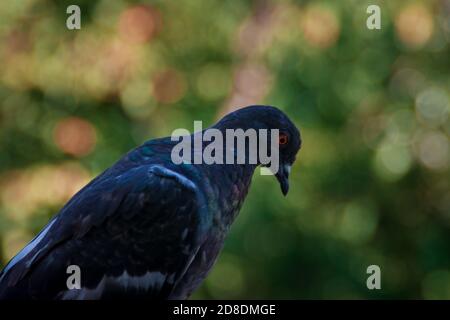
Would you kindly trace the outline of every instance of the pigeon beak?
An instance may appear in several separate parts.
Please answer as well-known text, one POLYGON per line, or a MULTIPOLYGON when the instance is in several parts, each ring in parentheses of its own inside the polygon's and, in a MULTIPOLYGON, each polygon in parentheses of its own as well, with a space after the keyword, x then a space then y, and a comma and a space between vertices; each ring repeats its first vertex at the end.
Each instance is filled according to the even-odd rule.
POLYGON ((289 174, 291 169, 291 165, 289 164, 285 164, 281 166, 276 174, 276 177, 279 182, 283 195, 286 196, 289 190, 289 174))

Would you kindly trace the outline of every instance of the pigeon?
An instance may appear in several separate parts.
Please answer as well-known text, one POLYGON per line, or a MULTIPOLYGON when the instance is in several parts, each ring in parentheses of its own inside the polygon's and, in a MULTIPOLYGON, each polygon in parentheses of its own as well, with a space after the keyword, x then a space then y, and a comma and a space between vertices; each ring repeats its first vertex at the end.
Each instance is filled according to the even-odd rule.
MULTIPOLYGON (((237 216, 248 192, 253 174, 262 162, 226 163, 198 164, 187 161, 177 164, 172 161, 172 151, 177 142, 169 136, 148 141, 129 152, 75 194, 49 222, 0 272, 0 299, 27 300, 88 300, 111 299, 143 299, 176 300, 187 299, 204 280, 216 261, 231 225, 237 216)), ((276 107, 255 105, 242 108, 228 114, 211 127, 224 133, 227 129, 278 130, 279 168, 275 175, 281 187, 282 193, 286 195, 289 189, 288 177, 292 165, 301 146, 300 132, 291 120, 276 107)))

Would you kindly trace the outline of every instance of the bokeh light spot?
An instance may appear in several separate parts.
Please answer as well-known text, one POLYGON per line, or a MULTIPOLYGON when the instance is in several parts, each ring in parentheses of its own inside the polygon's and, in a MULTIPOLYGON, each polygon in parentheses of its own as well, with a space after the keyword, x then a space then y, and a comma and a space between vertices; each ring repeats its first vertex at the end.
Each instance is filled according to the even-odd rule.
POLYGON ((142 80, 143 81, 135 81, 128 83, 122 91, 121 96, 122 106, 127 114, 136 119, 144 118, 150 115, 151 111, 153 110, 154 104, 152 103, 151 88, 150 82, 142 80))
POLYGON ((407 173, 411 167, 412 163, 412 159, 409 147, 391 143, 385 142, 378 147, 375 157, 375 170, 378 175, 385 180, 390 181, 394 181, 399 179, 407 173))
POLYGON ((449 141, 447 136, 442 133, 438 131, 432 131, 421 135, 418 139, 418 152, 420 161, 424 164, 427 168, 435 170, 446 170, 449 166, 450 158, 449 141))
POLYGON ((132 43, 143 43, 151 39, 156 33, 160 18, 159 12, 155 10, 155 9, 145 5, 138 5, 126 9, 121 15, 119 21, 119 35, 125 40, 132 43))
POLYGON ((256 104, 261 101, 270 90, 272 86, 272 75, 265 65, 251 63, 247 63, 236 69, 233 81, 233 91, 225 105, 223 112, 230 112, 236 110, 237 108, 249 105, 256 104))
POLYGON ((316 5, 308 6, 302 18, 301 24, 304 36, 308 43, 315 47, 324 49, 333 46, 339 38, 340 30, 340 25, 338 20, 334 11, 327 7, 316 5))
POLYGON ((79 157, 84 156, 93 151, 96 143, 96 131, 93 125, 89 122, 83 119, 75 117, 70 117, 61 120, 57 123, 54 132, 54 140, 57 146, 64 152, 71 155, 79 157))
POLYGON ((416 106, 417 116, 422 120, 428 124, 433 125, 439 125, 445 123, 448 117, 449 109, 450 109, 449 102, 449 98, 446 92, 442 89, 434 87, 431 87, 419 93, 416 98, 416 106))
POLYGON ((196 86, 199 95, 208 100, 212 100, 221 98, 226 96, 229 92, 231 85, 231 78, 227 68, 223 66, 214 64, 208 64, 201 69, 197 77, 196 86))
POLYGON ((377 214, 371 205, 358 203, 359 202, 352 202, 345 206, 339 225, 339 229, 341 237, 350 242, 357 244, 366 242, 372 237, 376 229, 378 218, 377 214))
POLYGON ((395 18, 395 24, 397 35, 403 43, 410 47, 419 48, 426 44, 433 32, 433 19, 427 7, 426 8, 423 4, 416 3, 405 6, 395 18))
POLYGON ((167 103, 174 103, 180 100, 185 95, 186 89, 186 82, 183 75, 179 72, 173 69, 169 69, 159 73, 154 77, 153 82, 153 94, 155 98, 158 102, 167 103))
POLYGON ((389 141, 398 144, 404 145, 408 145, 411 141, 413 137, 414 131, 416 126, 414 114, 410 109, 405 108, 397 111, 388 119, 386 131, 389 141))
POLYGON ((69 162, 58 165, 49 165, 33 167, 24 170, 10 171, 3 174, 0 180, 0 199, 4 209, 5 214, 13 221, 25 221, 33 215, 40 206, 57 206, 68 200, 72 196, 88 182, 91 177, 87 171, 79 165, 74 163, 69 162))

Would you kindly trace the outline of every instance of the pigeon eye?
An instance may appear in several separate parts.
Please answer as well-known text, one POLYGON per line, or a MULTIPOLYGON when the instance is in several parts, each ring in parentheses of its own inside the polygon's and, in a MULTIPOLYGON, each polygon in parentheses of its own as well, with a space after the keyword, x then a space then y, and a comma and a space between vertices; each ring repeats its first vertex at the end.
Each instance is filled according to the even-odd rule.
POLYGON ((279 144, 281 145, 285 145, 287 144, 289 140, 287 135, 285 134, 280 134, 279 139, 279 144))

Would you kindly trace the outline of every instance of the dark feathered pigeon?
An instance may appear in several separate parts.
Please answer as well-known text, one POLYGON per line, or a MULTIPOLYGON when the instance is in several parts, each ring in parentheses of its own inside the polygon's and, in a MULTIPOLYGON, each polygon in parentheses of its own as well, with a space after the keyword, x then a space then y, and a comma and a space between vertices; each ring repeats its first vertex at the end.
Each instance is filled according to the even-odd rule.
MULTIPOLYGON (((126 298, 185 299, 197 288, 213 265, 222 247, 229 228, 239 211, 248 191, 252 176, 258 164, 174 164, 170 154, 176 143, 170 137, 149 141, 131 151, 115 164, 93 180, 73 197, 33 240, 11 260, 0 274, 0 299, 91 299, 126 298), (68 266, 79 266, 80 288, 68 286, 68 266)), ((229 114, 212 127, 224 132, 228 129, 280 129, 279 169, 276 176, 285 195, 288 190, 288 173, 301 144, 299 131, 286 115, 274 107, 262 106, 251 106, 229 114)))

